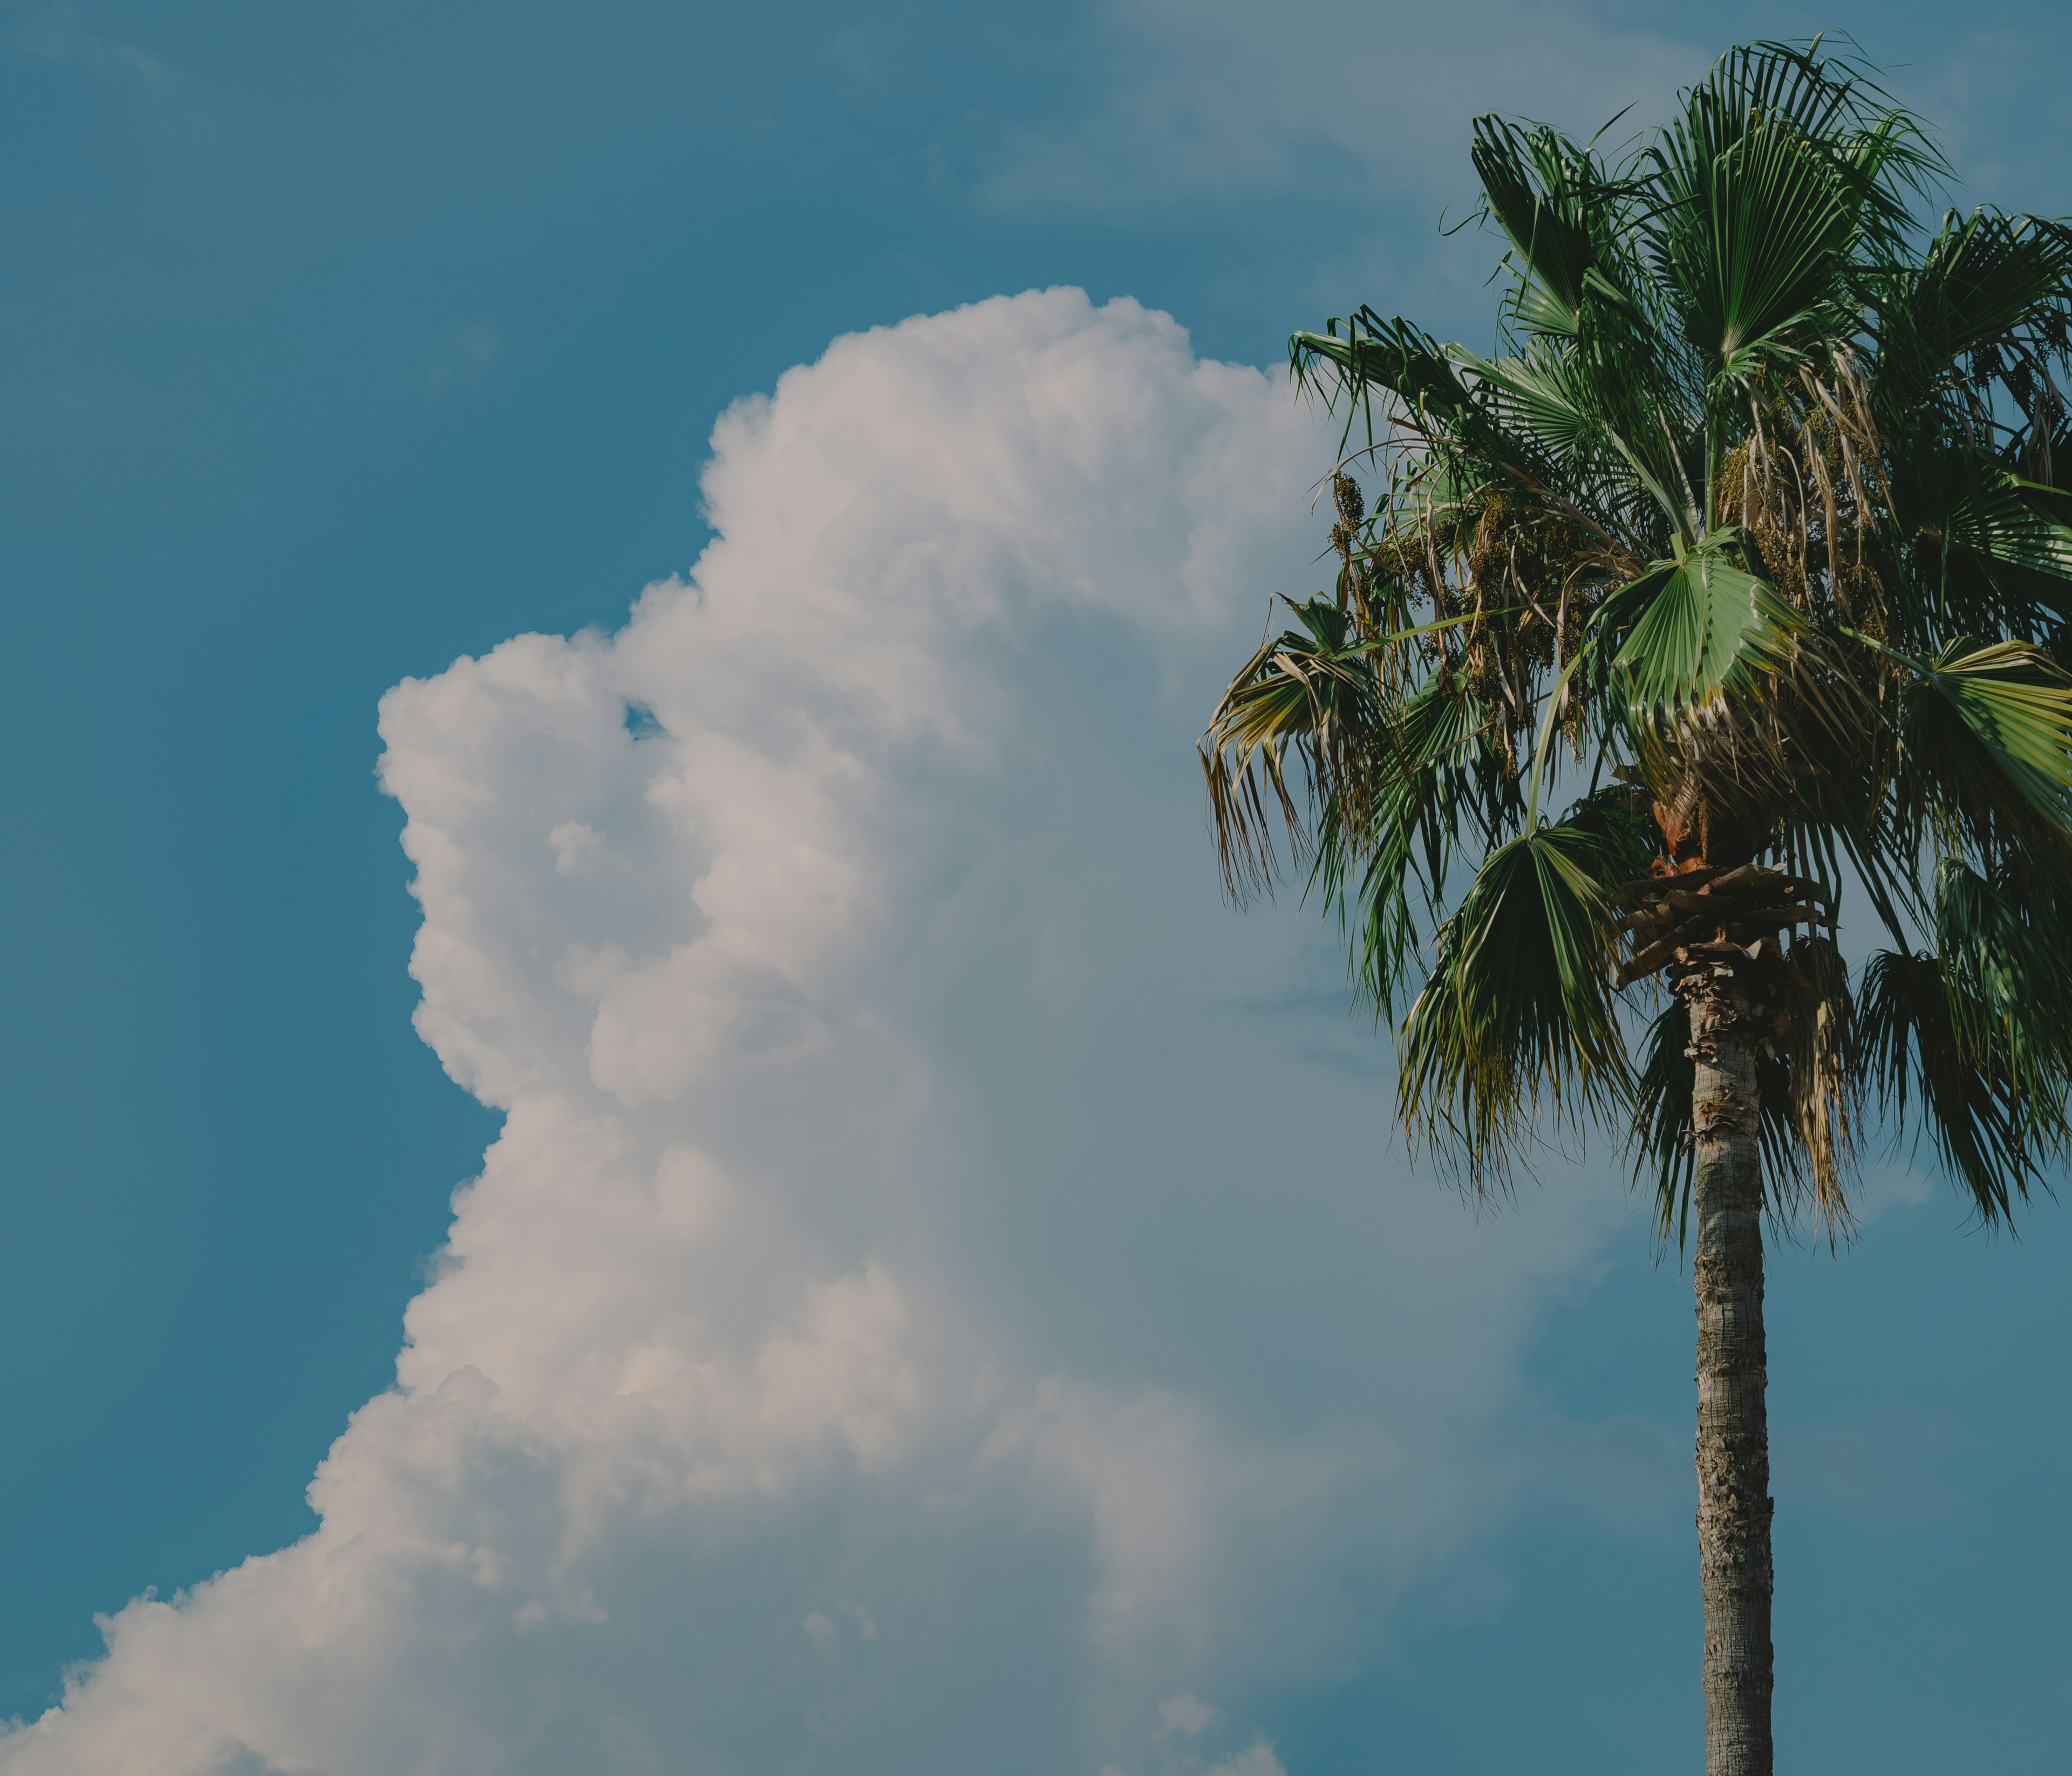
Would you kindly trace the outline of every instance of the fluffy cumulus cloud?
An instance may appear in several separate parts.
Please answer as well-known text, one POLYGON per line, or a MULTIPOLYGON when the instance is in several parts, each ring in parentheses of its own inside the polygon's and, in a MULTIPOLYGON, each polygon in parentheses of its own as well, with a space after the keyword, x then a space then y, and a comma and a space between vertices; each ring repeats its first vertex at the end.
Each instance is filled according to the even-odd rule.
POLYGON ((311 1483, 319 1530, 170 1600, 132 1602, 56 1709, 0 1739, 5 1776, 559 1776, 565 1771, 1283 1773, 1256 1709, 1276 1685, 1326 1680, 1375 1655, 1392 1605, 1498 1507, 1486 1446, 1541 1286, 1588 1258, 1614 1208, 1586 1192, 1482 1224, 1392 1153, 1373 1040, 1348 1022, 1305 919, 1231 914, 1217 898, 1190 743, 1219 676, 1257 635, 1268 589, 1303 591, 1315 549, 1306 504, 1330 442, 1276 378, 1196 358, 1168 318, 1054 290, 846 338, 720 421, 704 487, 714 539, 689 578, 649 586, 617 633, 520 636, 384 700, 382 782, 402 805, 420 902, 418 1028, 460 1084, 507 1115, 427 1287, 409 1309, 395 1386, 356 1412, 311 1483))

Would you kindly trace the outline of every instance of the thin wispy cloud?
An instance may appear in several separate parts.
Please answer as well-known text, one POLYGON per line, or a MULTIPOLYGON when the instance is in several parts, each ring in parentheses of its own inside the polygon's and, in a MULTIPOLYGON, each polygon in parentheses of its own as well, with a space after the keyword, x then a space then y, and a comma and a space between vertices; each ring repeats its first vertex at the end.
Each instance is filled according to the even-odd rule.
POLYGON ((74 72, 122 94, 128 101, 139 133, 146 142, 168 152, 191 191, 212 196, 237 192, 246 181, 249 150, 234 118, 224 109, 208 101, 184 71, 151 47, 93 30, 77 9, 64 7, 42 14, 25 23, 14 35, 17 51, 59 69, 74 72))
POLYGON ((1413 196, 1437 208, 1448 192, 1472 193, 1466 157, 1470 119, 1482 110, 1539 110, 1557 101, 1560 114, 1548 120, 1588 135, 1637 100, 1652 101, 1699 73, 1718 47, 1679 34, 1610 28, 1581 6, 1492 0, 1436 8, 1401 0, 1301 0, 1269 8, 1240 0, 1110 0, 1096 13, 1098 78, 1093 101, 1077 113, 1019 130, 1001 148, 983 187, 987 200, 1001 209, 1132 210, 1178 201, 1221 202, 1290 187, 1339 191, 1363 201, 1413 196))
POLYGON ((125 83, 144 94, 175 96, 186 102, 192 102, 191 89, 184 76, 176 68, 144 46, 101 35, 82 27, 77 12, 68 8, 50 12, 23 27, 17 38, 18 47, 27 53, 50 61, 76 64, 105 78, 125 83))

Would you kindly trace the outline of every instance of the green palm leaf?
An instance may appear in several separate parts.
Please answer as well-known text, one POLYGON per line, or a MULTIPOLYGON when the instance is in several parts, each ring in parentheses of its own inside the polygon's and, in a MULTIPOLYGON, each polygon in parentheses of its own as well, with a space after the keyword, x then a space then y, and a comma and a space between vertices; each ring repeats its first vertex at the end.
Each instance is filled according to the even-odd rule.
POLYGON ((2046 1122, 2063 1089, 2054 1082, 2072 1072, 2072 890, 2057 870, 2027 871, 2025 879, 1996 885, 1955 858, 1946 858, 1937 871, 1935 912, 1936 939, 1951 998, 1953 1027, 1959 1042, 1981 1067, 2004 1070, 2019 1080, 2033 1113, 2046 1122))
POLYGON ((2063 495, 1995 467, 1980 476, 1944 518, 1942 528, 1945 549, 1967 558, 1998 590, 2037 597, 2061 619, 2072 613, 2072 528, 2049 511, 2047 503, 2063 495))
POLYGON ((1750 130, 1722 152, 1672 162, 1688 183, 1684 210, 1667 231, 1665 244, 1680 287, 1691 292, 1685 313, 1686 335, 1725 376, 1745 377, 1765 360, 1802 356, 1805 342, 1794 332, 1836 295, 1854 231, 1855 204, 1828 159, 1781 121, 1750 130))
POLYGON ((2027 1200, 2032 1184, 2041 1184, 2047 1149, 2039 1149, 2039 1129, 2018 1074, 1981 1054, 1963 1027, 1991 1028, 1991 1017, 1953 993, 1940 960, 1934 956, 1879 952, 1865 967, 1863 1011, 1864 1056, 1884 1107, 1901 1129, 1915 1108, 1943 1166, 1964 1186, 1981 1219, 1989 1223, 2008 1219, 2016 1198, 2027 1200))
POLYGON ((1709 701, 1725 690, 1748 689, 1754 673, 1786 664, 1803 622, 1766 582, 1733 564, 1729 553, 1743 547, 1739 531, 1716 531, 1680 560, 1655 562, 1641 577, 1605 602, 1597 619, 1601 631, 1626 635, 1611 664, 1626 687, 1630 705, 1638 718, 1649 720, 1709 701))
POLYGON ((1676 291, 1685 334, 1713 375, 1744 379, 1766 362, 1804 355, 1804 323, 1821 315, 1840 292, 1864 188, 1831 138, 1831 125, 1850 105, 1850 88, 1807 58, 1741 51, 1729 56, 1688 96, 1684 114, 1669 126, 1652 154, 1660 175, 1663 208, 1653 230, 1655 257, 1666 282, 1676 291))
MULTIPOLYGON (((1621 471, 1640 484, 1672 530, 1688 528, 1694 521, 1670 438, 1651 414, 1645 420, 1630 413, 1608 416, 1594 405, 1600 384, 1586 360, 1573 350, 1538 341, 1523 356, 1485 359, 1455 347, 1451 355, 1472 376, 1503 437, 1531 440, 1538 449, 1515 452, 1515 459, 1533 467, 1560 487, 1608 491, 1621 471)), ((1596 503, 1618 510, 1618 495, 1607 503, 1600 491, 1596 503)))
POLYGON ((1479 812, 1486 819, 1493 812, 1486 791, 1491 772, 1483 741, 1490 713, 1457 673, 1435 674, 1394 713, 1389 750, 1395 767, 1359 811, 1335 805, 1328 817, 1310 888, 1328 904, 1344 908, 1352 937, 1352 976, 1360 993, 1378 1012, 1392 1012, 1405 971, 1421 933, 1408 890, 1414 871, 1425 910, 1436 909, 1456 851, 1458 828, 1479 812))
POLYGON ((1408 408, 1446 417, 1463 416, 1473 409, 1470 394, 1442 346, 1405 320, 1383 318, 1364 308, 1345 323, 1346 333, 1339 335, 1340 321, 1334 318, 1325 333, 1297 332, 1289 338, 1290 368, 1300 387, 1319 389, 1333 405, 1342 394, 1364 404, 1376 388, 1401 401, 1408 408))
POLYGON ((1905 703, 1899 769, 1901 806, 1915 823, 1955 824, 1987 847, 1996 846, 2008 831, 2033 832, 2059 845, 2072 841, 2072 686, 2047 656, 2024 641, 1953 642, 1932 663, 1906 662, 1918 678, 1905 703))
POLYGON ((1493 114, 1475 119, 1472 161, 1482 183, 1487 212, 1512 242, 1520 279, 1513 307, 1531 332, 1576 336, 1583 331, 1586 307, 1593 303, 1632 319, 1639 312, 1616 234, 1605 224, 1635 191, 1631 181, 1609 179, 1592 154, 1545 126, 1524 128, 1493 114))
POLYGON ((1875 393, 1883 423, 1903 430, 1931 402, 1948 412, 1952 398, 1961 397, 1963 360, 2063 309, 2067 279, 2072 279, 2072 232, 2062 224, 1980 209, 1963 218, 1948 214, 1917 266, 1896 265, 1881 272, 1870 284, 1878 316, 1878 352, 1875 393))
POLYGON ((1306 847, 1306 832, 1286 776, 1291 754, 1311 784, 1331 796, 1367 778, 1387 725, 1387 700, 1372 669, 1371 644, 1350 638, 1348 614, 1319 597, 1299 606, 1285 600, 1304 627, 1264 643, 1225 693, 1199 748, 1228 886, 1241 896, 1266 888, 1279 873, 1268 808, 1277 810, 1298 859, 1306 847))
POLYGON ((1407 1128, 1427 1140, 1478 1189, 1493 1161, 1529 1139, 1543 1102, 1557 1122, 1594 1114, 1630 1093, 1630 1074, 1610 986, 1614 931, 1601 875, 1607 848, 1598 837, 1570 828, 1544 826, 1495 848, 1484 861, 1457 910, 1441 929, 1440 956, 1402 1026, 1399 1104, 1407 1128))

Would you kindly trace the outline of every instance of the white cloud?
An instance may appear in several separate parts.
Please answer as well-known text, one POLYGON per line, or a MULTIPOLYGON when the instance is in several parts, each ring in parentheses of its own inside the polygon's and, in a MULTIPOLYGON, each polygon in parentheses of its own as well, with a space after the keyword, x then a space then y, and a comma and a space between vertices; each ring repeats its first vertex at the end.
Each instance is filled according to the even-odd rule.
POLYGON ((581 821, 570 820, 561 823, 547 835, 547 843, 554 853, 557 872, 565 877, 582 874, 594 866, 602 853, 602 837, 595 828, 581 821))
POLYGON ((125 82, 152 92, 187 95, 187 83, 179 71, 154 53, 140 45, 101 36, 80 28, 74 10, 66 6, 47 13, 22 29, 16 39, 23 51, 47 60, 81 65, 103 78, 125 82))
POLYGON ((227 195, 242 191, 250 172, 250 157, 240 127, 233 118, 206 101, 180 68, 142 44, 97 34, 83 27, 76 8, 61 6, 24 23, 14 39, 19 51, 46 63, 79 70, 128 96, 142 137, 187 175, 191 195, 227 195))
POLYGON ((452 337, 452 344, 459 360, 458 366, 448 358, 431 364, 426 372, 426 387, 435 394, 453 385, 458 375, 479 379, 502 356, 505 339, 500 331, 482 322, 463 326, 452 337))
MULTIPOLYGON (((167 1602, 141 1598, 106 1623, 108 1656, 74 1675, 63 1708, 0 1741, 5 1776, 373 1776, 839 1766, 847 1772, 1128 1767, 1199 1691, 1219 1696, 1243 1738, 1246 1697, 1358 1667, 1386 1603, 1489 1518, 1501 1486, 1480 1454, 1540 1286, 1588 1257, 1618 1204, 1599 1188, 1483 1225, 1386 1156, 1386 1105, 1372 1083, 1309 1064, 1317 1013, 1257 1010, 1303 971, 1306 920, 1232 915, 1215 897, 1189 743, 1218 676, 1255 636, 1266 589, 1301 590, 1314 549, 1305 512, 1323 441, 1276 380, 1194 357, 1166 318, 1054 290, 849 338, 721 421, 704 487, 716 537, 688 582, 652 586, 616 635, 522 636, 384 700, 383 781, 403 804, 421 906, 418 1028, 458 1083, 508 1113, 430 1286, 409 1308, 396 1387, 356 1413, 310 1486, 321 1528, 167 1602)), ((1281 1776, 1263 1740, 1219 1769, 1281 1776)))
POLYGON ((1441 7, 1399 0, 1293 0, 1270 7, 1250 0, 1108 0, 1097 15, 1104 80, 1098 97, 1076 119, 1025 130, 1005 149, 987 187, 995 204, 1108 208, 1243 195, 1320 183, 1365 195, 1474 191, 1466 154, 1472 116, 1490 110, 1542 117, 1588 136, 1636 100, 1649 124, 1677 86, 1693 79, 1725 44, 1648 34, 1626 21, 1598 23, 1588 6, 1527 0, 1464 0, 1441 7))
POLYGON ((1211 1766, 1207 1776, 1286 1776, 1285 1768, 1268 1742, 1263 1740, 1256 1741, 1233 1758, 1211 1766))
POLYGON ((1160 1706, 1159 1713, 1163 1733, 1189 1737, 1198 1736, 1220 1718, 1220 1711, 1201 1701, 1190 1692, 1168 1700, 1160 1706))

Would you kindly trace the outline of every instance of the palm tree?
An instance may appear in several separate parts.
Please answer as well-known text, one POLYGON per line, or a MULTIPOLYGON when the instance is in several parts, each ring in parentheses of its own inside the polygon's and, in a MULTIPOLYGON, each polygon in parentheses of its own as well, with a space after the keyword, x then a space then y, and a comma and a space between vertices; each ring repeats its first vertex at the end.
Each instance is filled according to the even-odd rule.
POLYGON ((1336 590, 1303 602, 1230 684, 1201 745, 1227 884, 1240 901, 1293 872, 1344 922, 1356 989, 1397 1026, 1401 1121, 1475 1190, 1503 1187, 1536 1144, 1610 1123, 1630 1135, 1666 1240, 1695 1236, 1700 1555, 1708 1776, 1768 1776, 1773 1676, 1762 1223, 1807 1214, 1832 1241, 1848 1227, 1853 1157, 1868 1118, 1922 1133, 1986 1223, 2003 1223, 2072 1147, 2072 436, 2058 380, 2071 356, 2072 229, 1983 208, 1923 227, 1914 212, 1948 175, 1921 122, 1818 41, 1738 47, 1679 98, 1672 121, 1621 154, 1491 116, 1474 126, 1484 219, 1507 237, 1497 349, 1482 356, 1367 309, 1290 341, 1296 379, 1344 410, 1350 452, 1334 478, 1336 590), (1851 975, 1832 935, 1845 887, 1860 896, 1889 944, 1851 975))

